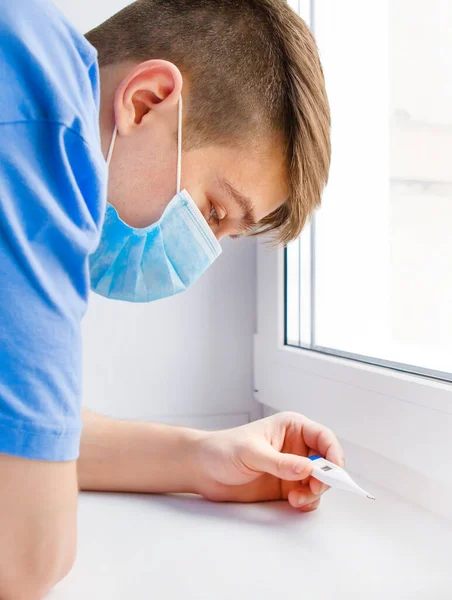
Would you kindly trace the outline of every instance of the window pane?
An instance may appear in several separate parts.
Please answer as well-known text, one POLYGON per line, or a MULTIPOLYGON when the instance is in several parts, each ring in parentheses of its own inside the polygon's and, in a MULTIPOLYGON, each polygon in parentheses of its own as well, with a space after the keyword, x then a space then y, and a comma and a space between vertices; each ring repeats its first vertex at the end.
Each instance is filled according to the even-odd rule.
MULTIPOLYGON (((332 139, 333 153, 330 180, 323 199, 323 206, 315 218, 314 270, 315 294, 304 288, 299 276, 299 297, 313 297, 314 346, 403 364, 452 374, 452 178, 450 166, 452 150, 452 3, 447 0, 395 0, 369 3, 358 0, 318 0, 313 3, 315 32, 323 63, 332 113, 332 139)), ((291 270, 288 252, 288 277, 291 270)))

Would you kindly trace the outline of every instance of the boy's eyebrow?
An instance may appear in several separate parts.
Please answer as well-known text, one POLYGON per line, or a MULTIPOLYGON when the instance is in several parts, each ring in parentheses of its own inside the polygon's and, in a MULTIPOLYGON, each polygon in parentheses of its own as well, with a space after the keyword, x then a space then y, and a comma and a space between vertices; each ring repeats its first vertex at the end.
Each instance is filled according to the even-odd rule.
POLYGON ((257 224, 254 215, 252 202, 250 198, 244 195, 231 184, 231 182, 224 178, 219 180, 220 185, 234 202, 241 208, 243 215, 242 220, 243 232, 257 224))

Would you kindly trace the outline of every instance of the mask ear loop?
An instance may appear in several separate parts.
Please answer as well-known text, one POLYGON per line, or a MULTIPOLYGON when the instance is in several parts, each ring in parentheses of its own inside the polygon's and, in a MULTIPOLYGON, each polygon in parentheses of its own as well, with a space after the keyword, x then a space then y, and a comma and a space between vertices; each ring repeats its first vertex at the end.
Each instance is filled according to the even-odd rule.
POLYGON ((182 149, 182 118, 183 114, 182 109, 182 94, 179 99, 178 108, 178 129, 177 152, 177 192, 179 195, 181 184, 181 171, 182 149))
POLYGON ((115 125, 107 155, 106 159, 106 163, 108 167, 109 166, 113 152, 114 147, 117 135, 117 129, 116 125, 115 125))

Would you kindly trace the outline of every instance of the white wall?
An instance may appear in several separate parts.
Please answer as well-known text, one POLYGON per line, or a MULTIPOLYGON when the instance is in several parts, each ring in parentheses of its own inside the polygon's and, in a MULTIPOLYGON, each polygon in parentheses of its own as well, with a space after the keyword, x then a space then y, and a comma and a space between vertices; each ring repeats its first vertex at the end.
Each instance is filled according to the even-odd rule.
MULTIPOLYGON (((202 427, 227 427, 246 422, 259 411, 253 398, 252 363, 252 341, 255 330, 256 251, 254 240, 225 242, 223 254, 194 287, 182 295, 147 305, 135 305, 107 300, 92 293, 89 311, 84 322, 84 406, 114 416, 165 421, 202 427)), ((86 31, 129 3, 119 0, 54 0, 81 31, 86 31)))
POLYGON ((94 27, 124 7, 131 3, 132 0, 53 0, 53 3, 59 7, 68 17, 75 26, 85 34, 90 29, 94 27))

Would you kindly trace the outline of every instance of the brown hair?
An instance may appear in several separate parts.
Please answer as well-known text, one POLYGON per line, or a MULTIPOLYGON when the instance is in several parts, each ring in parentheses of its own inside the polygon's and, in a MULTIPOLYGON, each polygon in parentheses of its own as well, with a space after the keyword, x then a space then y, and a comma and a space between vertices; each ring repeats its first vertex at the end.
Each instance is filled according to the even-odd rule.
POLYGON ((322 192, 327 180, 330 161, 330 115, 323 74, 315 41, 306 24, 283 0, 137 0, 88 33, 86 37, 97 48, 100 67, 128 60, 140 62, 153 58, 166 59, 176 64, 191 85, 186 125, 188 144, 193 146, 211 143, 238 143, 251 135, 255 139, 268 133, 282 135, 286 155, 290 190, 288 199, 282 206, 261 220, 253 234, 273 231, 280 243, 287 244, 299 235, 307 219, 320 202, 322 192))

